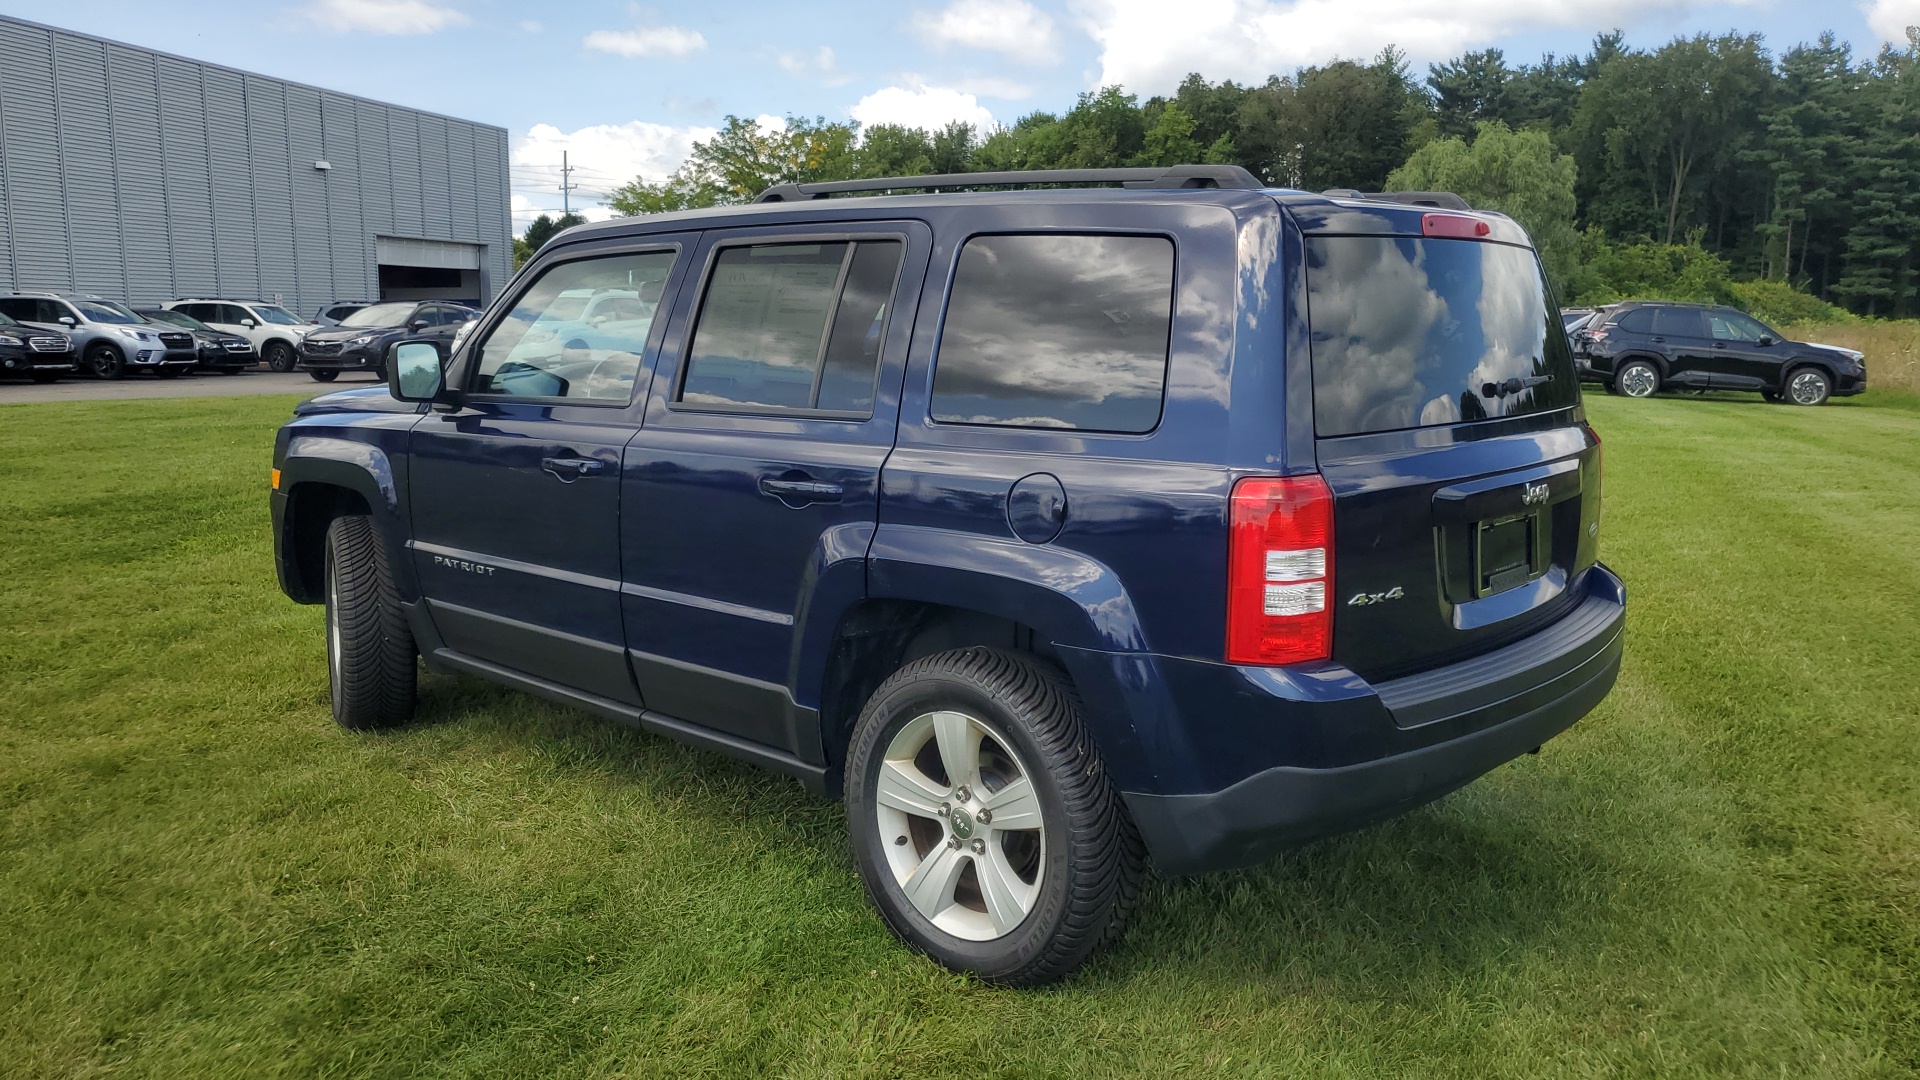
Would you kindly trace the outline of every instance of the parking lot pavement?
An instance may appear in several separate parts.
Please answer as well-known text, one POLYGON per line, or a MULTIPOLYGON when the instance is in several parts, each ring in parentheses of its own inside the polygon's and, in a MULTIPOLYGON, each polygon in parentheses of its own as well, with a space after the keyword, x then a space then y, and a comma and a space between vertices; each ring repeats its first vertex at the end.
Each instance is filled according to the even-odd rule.
POLYGON ((27 402, 192 397, 226 397, 276 394, 297 394, 308 398, 335 390, 380 384, 371 374, 345 374, 333 383, 318 383, 303 373, 278 373, 261 370, 232 374, 191 374, 166 380, 147 375, 131 375, 115 382, 83 377, 65 378, 49 385, 0 380, 0 404, 27 402))

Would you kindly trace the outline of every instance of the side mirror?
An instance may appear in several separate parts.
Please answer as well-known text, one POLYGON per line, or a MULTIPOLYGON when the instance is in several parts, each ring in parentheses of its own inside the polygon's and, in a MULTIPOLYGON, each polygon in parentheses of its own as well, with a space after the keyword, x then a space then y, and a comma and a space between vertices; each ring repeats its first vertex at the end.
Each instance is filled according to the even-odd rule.
POLYGON ((423 319, 411 321, 408 327, 409 331, 417 332, 427 328, 429 323, 423 319))
POLYGON ((1763 335, 1758 340, 1758 345, 1764 347, 1770 346, 1775 344, 1775 339, 1770 336, 1763 335))
POLYGON ((57 321, 62 324, 68 327, 72 327, 76 325, 76 319, 71 316, 63 315, 58 317, 57 321))
POLYGON ((257 324, 255 320, 251 318, 243 318, 240 322, 241 326, 251 329, 257 326, 257 324))
POLYGON ((441 353, 437 344, 429 341, 410 340, 396 343, 388 349, 386 364, 390 394, 398 400, 409 402, 432 402, 443 396, 444 384, 441 353))

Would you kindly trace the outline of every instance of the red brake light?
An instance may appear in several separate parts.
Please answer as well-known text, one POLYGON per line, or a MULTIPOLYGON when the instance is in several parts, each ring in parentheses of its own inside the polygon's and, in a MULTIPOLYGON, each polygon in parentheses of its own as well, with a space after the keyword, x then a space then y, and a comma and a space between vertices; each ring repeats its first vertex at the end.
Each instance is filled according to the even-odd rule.
POLYGON ((1476 239, 1490 235, 1490 226, 1486 221, 1455 214, 1428 213, 1423 215, 1423 236, 1430 237, 1476 239))
POLYGON ((1254 477, 1239 480, 1231 494, 1226 658, 1229 663, 1263 665, 1287 664, 1330 657, 1331 645, 1333 564, 1331 492, 1321 475, 1311 474, 1286 478, 1254 477))

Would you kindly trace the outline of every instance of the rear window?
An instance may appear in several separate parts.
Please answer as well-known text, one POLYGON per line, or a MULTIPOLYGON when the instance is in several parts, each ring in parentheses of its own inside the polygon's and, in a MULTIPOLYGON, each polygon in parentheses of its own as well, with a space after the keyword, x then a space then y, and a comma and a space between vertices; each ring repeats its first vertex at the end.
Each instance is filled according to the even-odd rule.
POLYGON ((1470 240, 1339 236, 1308 238, 1307 255, 1316 428, 1321 437, 1443 425, 1557 410, 1578 403, 1578 386, 1566 340, 1533 251, 1524 248, 1470 240))
POLYGON ((1052 234, 980 236, 969 240, 961 252, 937 355, 931 403, 933 417, 941 422, 1135 433, 1150 431, 1158 424, 1166 380, 1173 295, 1174 248, 1164 237, 1052 234))

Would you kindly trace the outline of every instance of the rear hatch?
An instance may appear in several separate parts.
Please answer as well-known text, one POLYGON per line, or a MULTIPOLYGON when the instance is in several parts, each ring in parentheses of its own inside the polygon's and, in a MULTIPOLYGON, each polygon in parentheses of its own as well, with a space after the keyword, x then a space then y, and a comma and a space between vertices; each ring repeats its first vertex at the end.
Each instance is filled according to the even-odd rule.
POLYGON ((1535 254, 1510 222, 1414 211, 1344 215, 1340 234, 1305 228, 1318 464, 1334 496, 1333 658, 1369 680, 1390 679, 1476 656, 1536 631, 1574 607, 1595 557, 1600 500, 1599 444, 1586 425, 1567 340, 1535 254), (1362 219, 1386 235, 1354 234, 1362 219))

